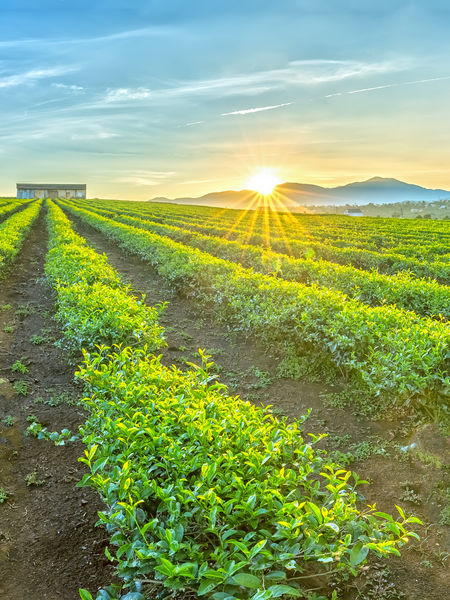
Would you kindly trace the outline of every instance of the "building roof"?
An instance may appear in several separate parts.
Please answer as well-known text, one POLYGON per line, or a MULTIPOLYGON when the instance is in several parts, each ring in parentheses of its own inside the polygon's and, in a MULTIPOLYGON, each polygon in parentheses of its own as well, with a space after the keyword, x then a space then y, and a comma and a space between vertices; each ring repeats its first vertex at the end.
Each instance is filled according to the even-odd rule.
POLYGON ((41 189, 42 190, 46 190, 73 189, 71 190, 80 189, 86 189, 86 184, 46 184, 24 183, 17 183, 16 185, 17 189, 22 189, 24 188, 37 190, 41 189))

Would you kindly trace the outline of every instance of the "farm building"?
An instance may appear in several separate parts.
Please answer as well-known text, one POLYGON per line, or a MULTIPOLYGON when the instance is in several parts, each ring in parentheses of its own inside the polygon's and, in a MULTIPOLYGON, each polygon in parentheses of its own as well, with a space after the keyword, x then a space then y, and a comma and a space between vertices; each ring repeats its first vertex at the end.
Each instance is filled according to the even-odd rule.
POLYGON ((86 184, 49 184, 17 183, 17 198, 20 199, 45 198, 86 198, 86 184))
POLYGON ((363 215, 362 211, 359 209, 347 209, 344 214, 348 216, 358 217, 362 217, 363 215))

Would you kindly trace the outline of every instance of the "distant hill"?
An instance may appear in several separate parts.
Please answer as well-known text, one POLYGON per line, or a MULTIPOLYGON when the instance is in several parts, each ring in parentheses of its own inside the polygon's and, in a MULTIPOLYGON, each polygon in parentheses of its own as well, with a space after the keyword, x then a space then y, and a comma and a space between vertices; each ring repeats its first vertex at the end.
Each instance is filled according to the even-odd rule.
MULTIPOLYGON (((415 202, 420 201, 431 202, 439 200, 450 199, 450 191, 438 189, 430 189, 407 183, 391 178, 374 177, 365 181, 349 183, 347 185, 329 188, 308 184, 289 182, 277 186, 274 191, 274 205, 278 208, 284 207, 294 211, 300 207, 333 205, 340 206, 348 204, 355 205, 362 205, 370 203, 384 204, 411 201, 415 202)), ((252 190, 242 190, 240 191, 228 191, 212 192, 197 198, 187 197, 172 199, 161 197, 153 198, 152 201, 244 209, 253 208, 260 204, 262 197, 252 190)))

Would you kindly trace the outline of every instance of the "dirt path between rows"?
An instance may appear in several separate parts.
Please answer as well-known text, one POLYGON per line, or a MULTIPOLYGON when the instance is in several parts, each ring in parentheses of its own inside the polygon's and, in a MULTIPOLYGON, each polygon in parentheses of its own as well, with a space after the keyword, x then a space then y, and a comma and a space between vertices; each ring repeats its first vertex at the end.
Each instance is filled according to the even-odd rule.
POLYGON ((79 600, 78 587, 85 587, 94 592, 111 581, 111 571, 104 555, 104 530, 93 527, 103 506, 97 494, 90 490, 74 487, 85 471, 77 459, 84 451, 83 445, 79 442, 56 448, 52 443, 26 436, 25 431, 35 417, 52 431, 66 427, 74 431, 83 420, 83 411, 72 403, 82 392, 72 383, 76 364, 69 364, 67 355, 53 344, 62 336, 53 318, 54 298, 51 290, 42 280, 47 238, 43 214, 41 214, 10 273, 0 284, 0 486, 7 495, 0 505, 0 599, 5 600, 79 600), (18 360, 29 369, 25 374, 10 368, 18 360))
MULTIPOLYGON (((395 514, 394 504, 399 504, 409 513, 413 513, 425 521, 426 527, 420 528, 421 544, 412 543, 400 559, 394 558, 387 562, 375 560, 356 582, 342 583, 339 588, 339 599, 380 600, 408 600, 441 599, 446 598, 449 582, 446 560, 448 556, 448 531, 437 526, 440 504, 433 491, 441 484, 442 469, 405 455, 402 460, 390 451, 392 446, 409 443, 391 423, 374 422, 354 416, 350 411, 327 406, 322 395, 336 388, 276 377, 277 366, 273 357, 262 349, 256 340, 243 338, 230 331, 216 319, 213 311, 209 311, 175 290, 146 263, 122 250, 103 235, 77 218, 69 215, 78 231, 97 251, 106 253, 110 262, 119 272, 123 280, 131 285, 134 290, 145 293, 148 304, 169 302, 160 320, 166 328, 168 347, 163 354, 163 362, 186 368, 186 361, 198 362, 195 353, 198 348, 206 349, 216 362, 221 381, 229 386, 231 392, 256 403, 273 405, 278 413, 294 418, 304 414, 310 407, 312 411, 304 429, 313 433, 326 432, 334 441, 341 439, 343 444, 338 450, 345 451, 351 444, 361 443, 359 459, 349 467, 370 480, 371 485, 362 489, 368 503, 377 503, 377 509, 395 514), (407 501, 409 490, 413 501, 407 501)), ((424 443, 431 456, 442 457, 449 448, 435 427, 427 427, 418 438, 419 443, 424 443)))

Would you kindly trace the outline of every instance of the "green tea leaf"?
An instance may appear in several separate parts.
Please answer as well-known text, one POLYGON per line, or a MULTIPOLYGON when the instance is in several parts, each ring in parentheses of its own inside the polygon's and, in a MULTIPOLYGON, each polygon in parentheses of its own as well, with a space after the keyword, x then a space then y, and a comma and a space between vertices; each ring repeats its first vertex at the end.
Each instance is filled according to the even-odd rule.
POLYGON ((287 585, 283 584, 278 584, 280 585, 275 585, 268 588, 271 593, 273 598, 277 598, 283 595, 286 595, 294 597, 301 597, 302 593, 297 589, 287 585))
POLYGON ((262 586, 262 582, 261 579, 249 573, 241 573, 234 574, 233 578, 236 583, 241 586, 249 588, 257 588, 262 586))
POLYGON ((197 593, 198 597, 206 594, 213 590, 221 582, 217 581, 206 580, 201 582, 198 588, 197 593))
POLYGON ((357 542, 353 548, 350 554, 350 563, 353 567, 361 563, 366 557, 369 551, 369 549, 361 542, 357 542))

